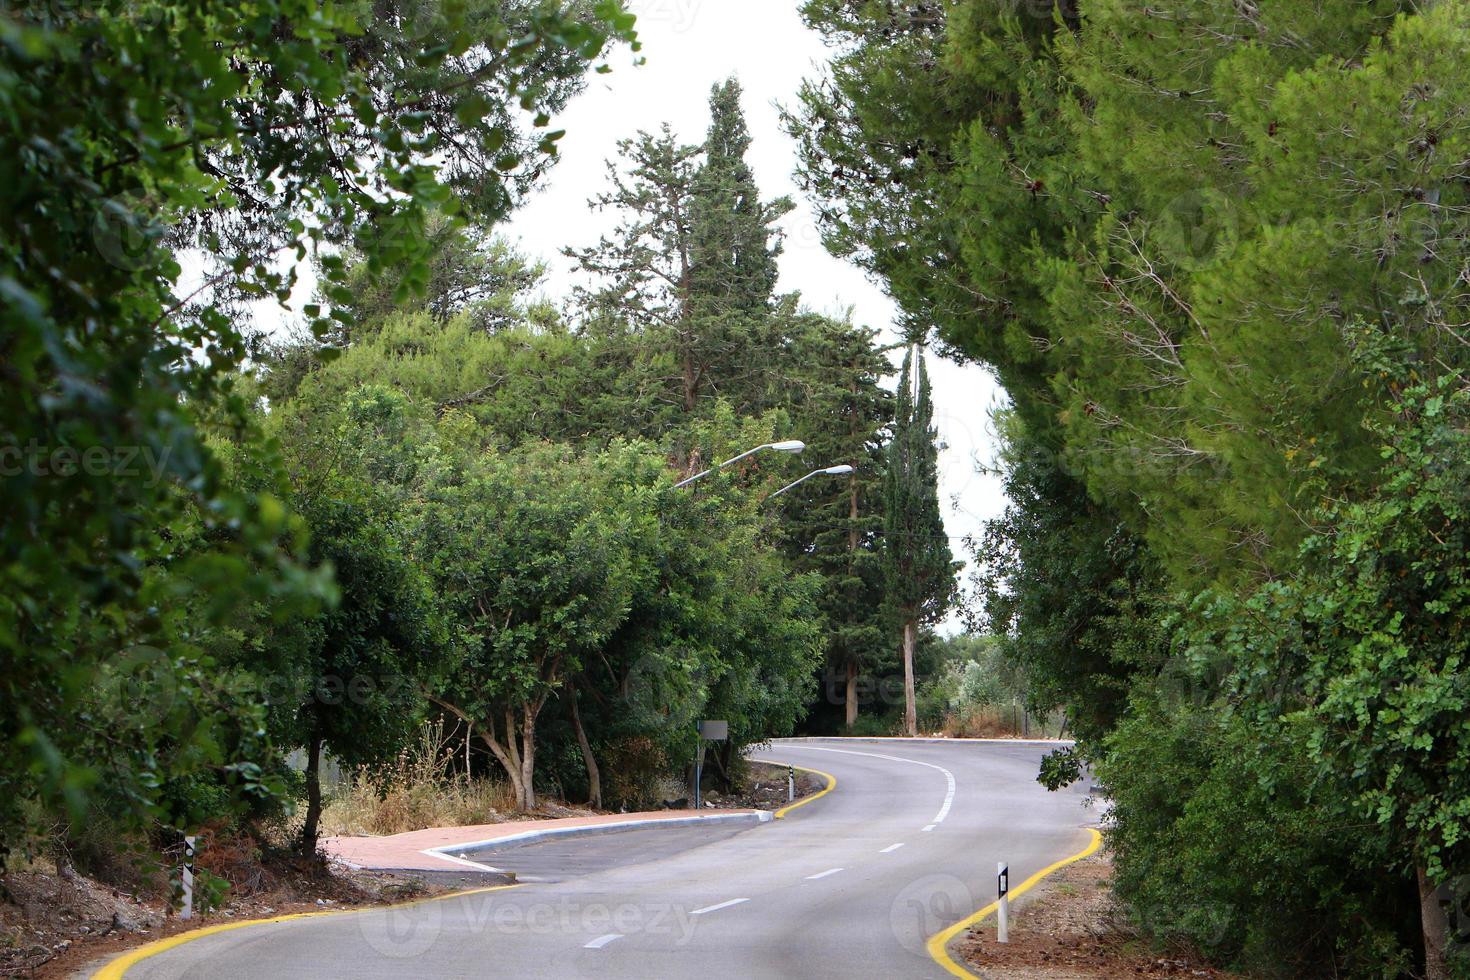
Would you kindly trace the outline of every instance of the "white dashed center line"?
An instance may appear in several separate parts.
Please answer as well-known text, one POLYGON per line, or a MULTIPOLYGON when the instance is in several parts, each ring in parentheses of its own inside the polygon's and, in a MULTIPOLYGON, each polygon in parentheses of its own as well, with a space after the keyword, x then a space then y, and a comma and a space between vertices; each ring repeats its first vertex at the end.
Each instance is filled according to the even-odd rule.
POLYGON ((936 828, 937 824, 932 823, 922 828, 924 832, 932 831, 936 828))
POLYGON ((807 880, 814 880, 823 878, 841 872, 844 868, 834 868, 819 873, 807 876, 807 880))
POLYGON ((623 937, 623 934, 605 934, 585 944, 584 948, 591 949, 599 949, 618 939, 623 937))
POLYGON ((688 914, 695 915, 700 915, 709 913, 750 901, 748 898, 737 898, 721 903, 692 911, 688 914))
POLYGON ((881 850, 880 853, 889 853, 898 849, 904 846, 904 842, 900 842, 891 845, 881 850))

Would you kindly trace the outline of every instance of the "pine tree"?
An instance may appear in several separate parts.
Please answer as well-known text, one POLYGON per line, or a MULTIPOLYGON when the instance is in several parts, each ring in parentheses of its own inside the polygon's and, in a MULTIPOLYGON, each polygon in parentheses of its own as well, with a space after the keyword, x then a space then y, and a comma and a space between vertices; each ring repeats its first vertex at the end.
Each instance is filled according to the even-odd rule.
POLYGON ((590 202, 595 208, 618 211, 623 221, 593 248, 565 252, 600 282, 579 295, 588 324, 608 335, 619 321, 637 328, 624 339, 644 346, 646 356, 671 360, 664 376, 671 389, 666 397, 683 412, 685 425, 701 414, 713 399, 724 397, 739 414, 754 415, 779 402, 780 335, 773 320, 776 259, 781 251, 773 223, 792 206, 785 198, 763 203, 745 155, 751 140, 739 105, 739 85, 734 79, 713 88, 709 134, 703 146, 681 144, 666 125, 657 136, 644 133, 619 145, 623 164, 609 163, 613 189, 590 202))
POLYGON ((905 732, 916 736, 914 656, 920 626, 936 622, 944 614, 954 595, 956 570, 940 511, 938 498, 936 433, 933 428, 930 389, 921 349, 916 344, 905 356, 899 384, 892 442, 889 446, 885 484, 884 555, 888 601, 901 627, 905 693, 905 732))

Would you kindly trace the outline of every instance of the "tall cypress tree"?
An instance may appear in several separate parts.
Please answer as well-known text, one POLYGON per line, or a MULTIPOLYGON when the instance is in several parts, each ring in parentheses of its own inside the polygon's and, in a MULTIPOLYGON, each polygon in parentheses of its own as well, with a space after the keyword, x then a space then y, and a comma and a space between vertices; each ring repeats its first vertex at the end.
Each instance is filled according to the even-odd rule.
POLYGON ((781 508, 779 526, 785 531, 785 550, 796 572, 819 572, 825 579, 820 603, 827 620, 827 655, 820 684, 824 699, 809 720, 816 731, 830 730, 839 721, 830 712, 844 689, 845 725, 850 730, 858 718, 858 679, 891 658, 883 607, 884 579, 881 557, 884 473, 881 435, 892 417, 894 398, 881 384, 894 370, 871 329, 809 312, 787 317, 785 355, 799 375, 788 391, 792 430, 807 442, 806 458, 814 465, 851 464, 855 471, 844 479, 812 479, 772 503, 781 508))
POLYGON ((692 289, 705 312, 718 314, 741 313, 754 316, 768 313, 775 292, 781 243, 772 226, 792 205, 786 197, 763 203, 752 169, 744 158, 752 140, 740 104, 741 86, 734 77, 711 88, 710 123, 704 147, 704 159, 693 182, 691 205, 693 248, 692 289))
POLYGON ((915 344, 905 355, 897 395, 893 439, 889 447, 885 486, 884 555, 888 601, 900 625, 905 685, 905 733, 916 736, 914 654, 920 626, 938 621, 946 611, 954 595, 956 568, 945 531, 938 501, 936 434, 932 424, 930 389, 921 349, 915 344))
POLYGON ((704 158, 692 182, 690 201, 690 330, 697 339, 704 363, 706 393, 729 400, 739 413, 757 414, 779 402, 784 373, 777 361, 782 349, 780 328, 773 315, 781 241, 774 223, 794 206, 787 197, 763 202, 752 170, 745 158, 751 140, 740 102, 742 87, 732 78, 711 88, 710 122, 703 148, 704 158))

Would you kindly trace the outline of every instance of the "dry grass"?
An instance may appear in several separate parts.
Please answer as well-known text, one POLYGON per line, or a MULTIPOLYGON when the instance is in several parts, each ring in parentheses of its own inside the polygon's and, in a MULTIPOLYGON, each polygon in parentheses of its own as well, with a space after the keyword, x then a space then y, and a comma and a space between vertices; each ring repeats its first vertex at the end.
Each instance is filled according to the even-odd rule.
POLYGON ((1018 738, 1024 735, 1034 738, 1057 737, 1061 726, 1060 718, 1040 719, 1032 715, 1024 726, 1017 706, 1001 704, 974 706, 963 712, 947 712, 939 729, 947 737, 993 738, 1018 738))
POLYGON ((435 721, 424 724, 418 740, 405 749, 392 764, 382 767, 365 767, 356 771, 329 799, 322 814, 322 832, 328 835, 385 835, 442 826, 462 826, 497 822, 515 810, 515 797, 508 783, 498 780, 469 778, 453 771, 452 760, 457 750, 447 743, 442 723, 435 721))

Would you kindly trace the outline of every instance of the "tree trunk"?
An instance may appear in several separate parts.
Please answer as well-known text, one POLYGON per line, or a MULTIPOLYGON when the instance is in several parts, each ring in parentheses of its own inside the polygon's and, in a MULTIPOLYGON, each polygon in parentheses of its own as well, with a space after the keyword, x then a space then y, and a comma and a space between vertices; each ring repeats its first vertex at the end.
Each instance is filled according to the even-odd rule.
POLYGON ((475 733, 501 766, 511 784, 518 807, 523 805, 525 797, 521 759, 517 749, 515 717, 513 708, 505 708, 504 719, 506 728, 504 741, 497 737, 494 714, 488 714, 478 729, 474 728, 467 713, 449 701, 428 693, 429 700, 471 725, 470 730, 475 733))
POLYGON ((732 741, 728 740, 717 745, 713 754, 718 771, 718 779, 721 792, 727 793, 733 793, 735 788, 735 769, 734 746, 732 741))
MULTIPOLYGON (((513 794, 519 807, 524 796, 521 784, 521 774, 519 766, 511 758, 504 745, 495 738, 492 728, 487 731, 483 729, 479 734, 481 740, 500 764, 511 784, 513 794)), ((513 746, 514 733, 512 733, 507 737, 513 746)))
POLYGON ((1450 975, 1446 959, 1446 949, 1449 932, 1449 924, 1446 912, 1439 900, 1439 889, 1428 877, 1424 868, 1420 866, 1416 869, 1421 915, 1425 961, 1424 980, 1449 980, 1450 975))
POLYGON ((573 681, 569 678, 567 684, 567 691, 574 730, 586 769, 589 783, 589 805, 600 809, 602 805, 600 782, 600 771, 581 720, 576 689, 573 681))
MULTIPOLYGON (((849 514, 848 540, 849 552, 848 574, 852 576, 858 550, 860 546, 859 525, 859 489, 855 472, 848 480, 849 514)), ((854 651, 850 651, 846 666, 845 727, 850 733, 857 721, 859 714, 857 687, 859 672, 859 665, 854 651)))
POLYGON ((537 804, 533 782, 534 774, 536 708, 529 702, 522 705, 522 716, 521 749, 520 753, 522 808, 527 811, 533 810, 537 804))
POLYGON ((322 746, 322 738, 314 728, 307 741, 307 762, 305 772, 307 804, 302 831, 300 848, 303 855, 312 856, 317 852, 319 824, 322 807, 322 800, 320 780, 320 761, 322 746))
POLYGON ((857 688, 858 676, 858 666, 855 660, 848 660, 846 667, 845 720, 846 729, 850 732, 857 722, 859 711, 857 688))
POLYGON ((904 721, 906 734, 910 737, 917 736, 914 666, 914 654, 916 643, 917 623, 914 619, 905 620, 903 631, 904 685, 905 695, 905 708, 904 721))

